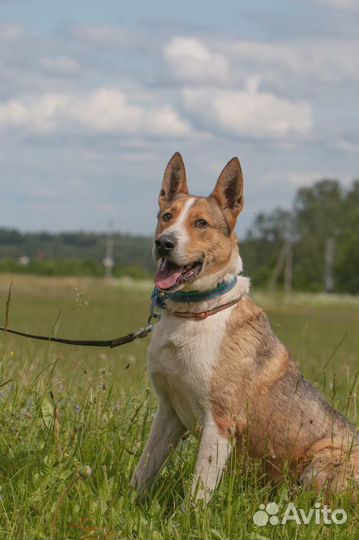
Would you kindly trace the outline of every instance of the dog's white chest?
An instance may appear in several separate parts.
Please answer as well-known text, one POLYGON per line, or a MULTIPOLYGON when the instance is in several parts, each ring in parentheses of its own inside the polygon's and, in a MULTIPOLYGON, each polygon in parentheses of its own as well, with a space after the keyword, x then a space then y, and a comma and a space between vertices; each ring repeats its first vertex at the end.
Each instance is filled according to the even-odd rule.
POLYGON ((229 309, 201 321, 181 319, 170 315, 165 315, 155 327, 151 344, 149 350, 149 372, 160 398, 169 400, 181 421, 187 429, 192 429, 201 424, 206 413, 209 409, 210 391, 213 368, 218 359, 220 347, 226 332, 226 325, 231 309, 229 309))

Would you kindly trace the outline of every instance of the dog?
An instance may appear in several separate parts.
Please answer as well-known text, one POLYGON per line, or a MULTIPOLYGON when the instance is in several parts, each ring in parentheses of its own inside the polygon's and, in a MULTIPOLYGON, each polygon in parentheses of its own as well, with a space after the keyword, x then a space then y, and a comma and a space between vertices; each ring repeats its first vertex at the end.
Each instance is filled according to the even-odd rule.
POLYGON ((153 253, 158 262, 156 290, 164 308, 159 322, 155 326, 148 354, 148 372, 158 399, 158 407, 148 441, 132 478, 131 485, 140 492, 147 492, 170 452, 175 449, 186 432, 201 432, 201 438, 192 486, 194 500, 209 501, 218 483, 232 450, 236 448, 262 460, 266 471, 275 482, 279 482, 286 470, 306 488, 339 493, 359 478, 359 441, 353 426, 327 403, 318 390, 303 377, 287 349, 274 334, 266 315, 249 296, 249 279, 241 275, 242 266, 235 229, 237 218, 243 207, 243 177, 239 158, 233 158, 223 169, 210 197, 191 196, 188 192, 185 168, 181 154, 175 153, 166 167, 159 197, 159 212, 153 253))

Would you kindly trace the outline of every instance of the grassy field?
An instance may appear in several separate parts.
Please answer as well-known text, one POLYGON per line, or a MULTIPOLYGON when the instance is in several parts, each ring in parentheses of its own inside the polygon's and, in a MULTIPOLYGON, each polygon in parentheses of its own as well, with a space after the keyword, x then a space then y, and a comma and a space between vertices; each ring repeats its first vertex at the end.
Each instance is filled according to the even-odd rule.
MULTIPOLYGON (((276 492, 260 481, 258 463, 230 465, 211 503, 206 507, 192 508, 188 500, 188 493, 199 441, 192 437, 182 442, 178 452, 171 457, 154 488, 152 500, 139 503, 129 486, 129 479, 143 447, 156 406, 146 377, 145 356, 148 339, 114 350, 79 348, 36 342, 8 335, 0 337, 0 413, 1 417, 0 456, 0 539, 82 538, 159 539, 353 539, 359 536, 358 507, 348 495, 330 501, 331 508, 344 508, 349 516, 345 524, 295 524, 258 526, 251 519, 261 503, 276 502, 282 510, 290 501, 307 512, 316 502, 325 503, 312 493, 295 491, 285 482, 276 492)), ((13 280, 8 325, 22 330, 84 339, 116 337, 143 325, 146 320, 151 284, 124 282, 110 283, 88 279, 57 279, 1 275, 0 280, 2 324, 5 320, 9 284, 13 280)), ((357 390, 353 385, 358 367, 358 313, 356 300, 349 297, 293 295, 288 298, 258 293, 256 299, 267 311, 276 332, 294 354, 304 374, 321 389, 331 403, 357 423, 357 390)))

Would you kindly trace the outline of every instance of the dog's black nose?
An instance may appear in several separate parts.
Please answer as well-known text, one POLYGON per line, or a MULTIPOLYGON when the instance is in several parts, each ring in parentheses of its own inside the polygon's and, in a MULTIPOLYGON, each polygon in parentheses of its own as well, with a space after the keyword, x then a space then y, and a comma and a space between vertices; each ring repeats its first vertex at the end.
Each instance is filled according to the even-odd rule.
POLYGON ((176 239, 173 235, 167 234, 163 234, 155 240, 155 243, 157 251, 160 257, 161 256, 165 256, 167 255, 175 248, 176 244, 176 239))

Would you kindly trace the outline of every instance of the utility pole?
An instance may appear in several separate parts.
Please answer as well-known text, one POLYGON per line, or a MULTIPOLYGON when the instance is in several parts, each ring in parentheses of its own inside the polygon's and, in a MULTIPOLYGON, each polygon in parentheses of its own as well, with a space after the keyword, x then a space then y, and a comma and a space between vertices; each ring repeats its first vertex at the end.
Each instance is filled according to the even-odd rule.
POLYGON ((103 264, 105 268, 105 278, 112 278, 112 272, 114 264, 114 258, 113 254, 114 250, 113 225, 113 221, 110 221, 108 227, 108 233, 106 241, 106 252, 105 257, 103 260, 103 264))
POLYGON ((285 264, 287 256, 287 243, 284 243, 279 253, 279 255, 274 269, 268 284, 268 289, 270 290, 274 290, 276 286, 279 277, 285 264))
POLYGON ((324 266, 324 288, 327 293, 332 293, 334 289, 334 275, 333 271, 335 251, 335 241, 334 237, 328 237, 325 243, 324 266))
POLYGON ((292 289, 293 266, 293 243, 290 241, 287 242, 286 257, 284 271, 284 292, 286 293, 290 293, 292 289))
POLYGON ((282 223, 283 231, 282 233, 284 242, 279 252, 277 260, 268 283, 268 289, 273 291, 276 287, 280 276, 283 275, 284 279, 284 292, 289 294, 292 290, 293 278, 293 254, 296 241, 296 229, 293 212, 288 212, 283 216, 282 223))
POLYGON ((284 271, 284 291, 287 293, 291 292, 292 288, 293 264, 293 241, 287 240, 283 245, 280 251, 276 264, 269 281, 268 288, 270 290, 274 290, 277 284, 280 274, 284 271))

